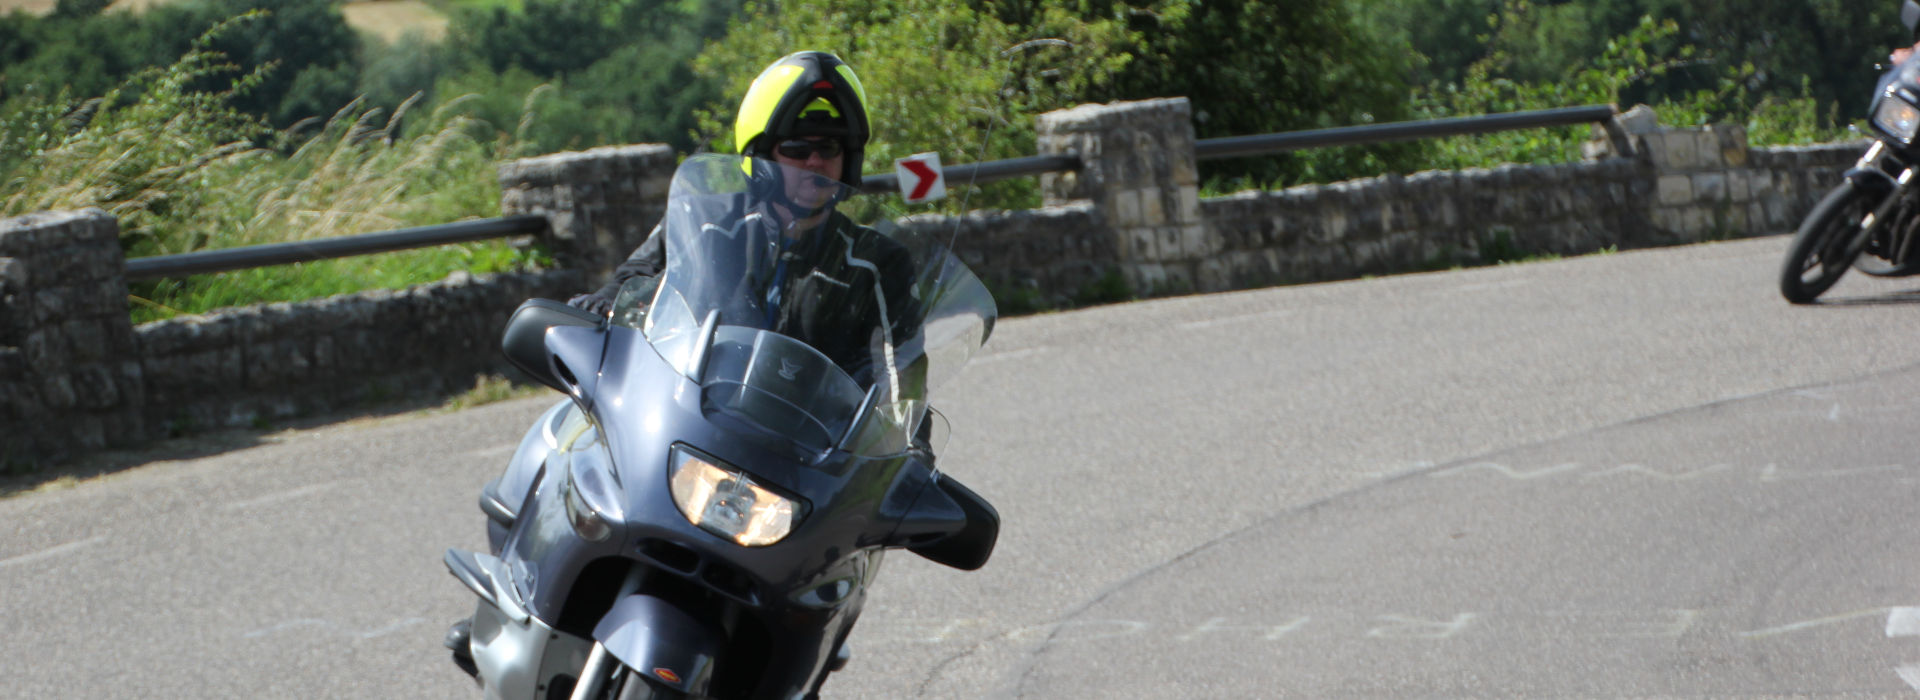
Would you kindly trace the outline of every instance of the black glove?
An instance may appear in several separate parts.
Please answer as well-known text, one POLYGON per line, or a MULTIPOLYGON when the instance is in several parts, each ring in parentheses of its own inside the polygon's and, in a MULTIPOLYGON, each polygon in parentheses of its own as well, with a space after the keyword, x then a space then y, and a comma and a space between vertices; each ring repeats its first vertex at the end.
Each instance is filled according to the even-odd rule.
POLYGON ((613 305, 612 299, 597 292, 577 295, 568 299, 566 303, 570 306, 588 311, 597 315, 606 316, 611 314, 613 305))

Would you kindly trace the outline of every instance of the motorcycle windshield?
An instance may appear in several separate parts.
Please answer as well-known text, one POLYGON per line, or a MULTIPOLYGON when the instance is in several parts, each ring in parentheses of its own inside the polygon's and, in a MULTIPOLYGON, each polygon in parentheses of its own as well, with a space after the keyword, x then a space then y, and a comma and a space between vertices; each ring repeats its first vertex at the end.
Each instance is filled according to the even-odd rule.
POLYGON ((927 417, 927 392, 954 376, 985 340, 996 314, 992 296, 935 235, 899 226, 895 215, 884 213, 863 226, 841 211, 855 190, 827 177, 763 160, 704 153, 685 160, 673 177, 664 225, 666 267, 657 278, 630 280, 615 302, 613 323, 639 329, 660 356, 702 387, 702 410, 741 420, 815 450, 837 448, 865 456, 888 456, 907 450, 927 417))

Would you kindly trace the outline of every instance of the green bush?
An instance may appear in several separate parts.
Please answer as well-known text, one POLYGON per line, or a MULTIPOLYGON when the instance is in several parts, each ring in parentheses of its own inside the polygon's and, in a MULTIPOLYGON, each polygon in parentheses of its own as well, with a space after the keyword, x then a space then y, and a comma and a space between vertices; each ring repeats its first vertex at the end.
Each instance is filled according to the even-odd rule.
MULTIPOLYGON (((453 104, 424 117, 415 136, 400 131, 411 104, 391 113, 354 102, 317 127, 273 131, 261 117, 239 111, 232 103, 265 81, 269 69, 257 67, 215 93, 195 87, 236 70, 212 47, 220 37, 264 16, 256 11, 221 23, 201 36, 185 56, 168 68, 148 70, 74 111, 55 100, 17 99, 0 118, 0 215, 100 206, 122 222, 122 247, 133 257, 342 235, 498 215, 495 164, 512 143, 473 140, 472 121, 453 104)), ((527 255, 497 242, 137 284, 133 291, 136 321, 234 304, 297 299, 435 280, 454 270, 491 271, 525 264, 527 255)))

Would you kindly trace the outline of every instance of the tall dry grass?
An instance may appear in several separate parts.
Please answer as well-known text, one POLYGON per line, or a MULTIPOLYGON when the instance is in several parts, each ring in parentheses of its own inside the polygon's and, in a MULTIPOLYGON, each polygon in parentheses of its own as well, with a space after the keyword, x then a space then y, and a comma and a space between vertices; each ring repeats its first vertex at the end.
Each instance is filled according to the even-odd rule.
MULTIPOLYGON (((274 132, 259 118, 233 110, 230 99, 258 84, 266 68, 243 71, 209 48, 215 37, 259 16, 251 13, 214 26, 174 65, 141 73, 107 95, 79 101, 67 95, 13 101, 0 116, 0 215, 100 207, 121 221, 123 249, 136 257, 345 235, 498 215, 496 162, 513 150, 513 141, 463 115, 457 99, 428 114, 416 114, 417 97, 389 114, 356 101, 330 117, 274 132)), ((487 272, 529 264, 529 254, 496 241, 136 284, 130 295, 135 320, 148 320, 231 305, 306 298, 431 281, 456 270, 487 272)))

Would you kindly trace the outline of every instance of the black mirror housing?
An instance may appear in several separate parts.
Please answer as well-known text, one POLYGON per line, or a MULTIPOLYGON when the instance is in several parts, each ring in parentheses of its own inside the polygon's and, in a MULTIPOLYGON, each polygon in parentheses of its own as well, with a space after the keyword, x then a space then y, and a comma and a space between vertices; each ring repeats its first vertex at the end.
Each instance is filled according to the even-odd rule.
POLYGON ((937 493, 943 495, 965 515, 965 526, 948 536, 927 544, 907 547, 909 551, 935 562, 962 570, 977 570, 986 564, 996 544, 1001 521, 997 511, 988 501, 956 480, 942 474, 936 483, 937 493))
POLYGON ((509 362, 542 384, 563 392, 571 390, 555 373, 546 342, 547 331, 556 326, 598 328, 606 319, 601 315, 575 308, 559 301, 535 298, 522 303, 509 318, 502 336, 502 350, 509 362))

